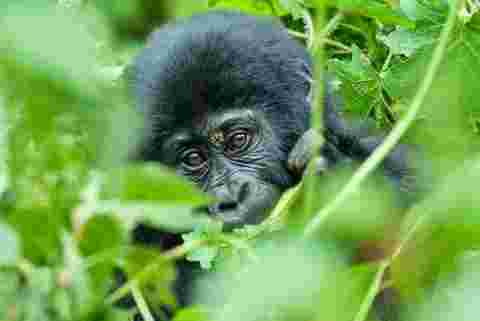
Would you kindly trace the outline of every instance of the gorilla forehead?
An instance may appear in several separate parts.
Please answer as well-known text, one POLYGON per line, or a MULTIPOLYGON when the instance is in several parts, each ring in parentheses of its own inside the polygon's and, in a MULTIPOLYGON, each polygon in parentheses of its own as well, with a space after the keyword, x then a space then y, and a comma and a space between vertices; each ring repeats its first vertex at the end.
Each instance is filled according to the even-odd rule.
POLYGON ((207 113, 218 110, 247 107, 262 108, 267 112, 275 109, 275 113, 289 117, 296 117, 307 114, 307 105, 304 101, 308 88, 305 72, 310 63, 308 56, 304 48, 289 36, 287 32, 281 25, 266 18, 257 18, 230 12, 213 12, 165 26, 153 34, 146 49, 136 60, 134 74, 134 83, 142 83, 143 86, 136 88, 137 96, 144 100, 139 105, 144 106, 154 122, 153 127, 165 127, 186 119, 200 119, 207 113))

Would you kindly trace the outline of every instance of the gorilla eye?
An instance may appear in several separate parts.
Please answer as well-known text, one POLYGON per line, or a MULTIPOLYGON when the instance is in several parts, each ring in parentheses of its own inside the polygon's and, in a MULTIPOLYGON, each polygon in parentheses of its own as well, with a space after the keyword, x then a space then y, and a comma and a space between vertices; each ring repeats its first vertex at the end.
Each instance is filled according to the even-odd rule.
POLYGON ((206 159, 204 155, 203 155, 201 151, 194 149, 190 149, 183 153, 181 160, 182 164, 189 169, 193 170, 197 170, 203 167, 206 161, 206 159))
POLYGON ((245 130, 238 130, 240 131, 235 131, 227 140, 225 150, 229 153, 233 153, 243 151, 249 145, 251 140, 251 136, 249 132, 245 130))

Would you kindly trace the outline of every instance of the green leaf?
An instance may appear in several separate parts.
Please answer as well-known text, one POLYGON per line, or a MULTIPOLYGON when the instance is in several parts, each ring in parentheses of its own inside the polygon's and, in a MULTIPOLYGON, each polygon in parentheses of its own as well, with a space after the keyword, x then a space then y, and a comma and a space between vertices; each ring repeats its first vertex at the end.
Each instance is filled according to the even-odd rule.
POLYGON ((187 260, 194 262, 199 262, 202 268, 209 269, 212 267, 214 261, 220 252, 220 247, 225 246, 226 243, 222 236, 222 222, 211 221, 198 227, 192 233, 183 234, 182 237, 185 243, 197 241, 201 241, 206 244, 190 252, 187 256, 187 260))
POLYGON ((209 315, 205 309, 203 307, 199 306, 194 306, 186 308, 180 310, 176 313, 174 319, 171 321, 205 321, 210 320, 209 315))
POLYGON ((192 230, 195 227, 207 221, 208 217, 203 213, 193 211, 191 206, 186 206, 168 203, 144 202, 101 201, 97 203, 96 210, 99 212, 111 212, 121 217, 122 221, 128 226, 132 226, 140 222, 151 226, 165 229, 169 231, 176 231, 180 232, 192 230))
POLYGON ((61 320, 71 320, 72 318, 71 302, 71 298, 69 295, 68 291, 65 289, 60 288, 55 291, 52 297, 52 307, 57 314, 61 320))
POLYGON ((34 209, 29 209, 12 211, 8 217, 8 221, 17 232, 21 240, 22 252, 23 256, 33 263, 41 265, 44 264, 52 264, 60 261, 62 249, 61 239, 62 225, 61 218, 55 213, 51 213, 49 209, 41 208, 34 209))
POLYGON ((140 247, 130 247, 126 256, 124 265, 125 271, 130 279, 134 279, 149 266, 148 275, 141 278, 139 284, 143 294, 146 296, 147 300, 153 304, 158 308, 160 304, 165 304, 175 308, 177 304, 176 298, 172 290, 173 283, 176 278, 176 271, 172 262, 166 261, 162 261, 160 257, 161 253, 159 251, 152 249, 140 247))
POLYGON ((187 260, 193 262, 199 262, 202 268, 208 270, 212 267, 212 263, 219 253, 219 249, 218 246, 203 246, 193 251, 187 256, 187 260))
MULTIPOLYGON (((48 4, 44 1, 43 5, 23 1, 7 7, 2 13, 1 26, 4 31, 0 40, 2 51, 2 59, 0 59, 0 68, 6 68, 11 80, 24 81, 20 87, 27 85, 30 90, 39 91, 49 86, 51 90, 57 90, 60 99, 68 96, 83 99, 97 96, 98 90, 96 78, 94 72, 96 65, 96 44, 95 40, 78 18, 68 11, 60 9, 48 4), (36 28, 29 28, 33 24, 36 28), (44 37, 47 33, 51 37, 44 37), (76 41, 71 41, 73 36, 76 41)), ((51 112, 55 112, 60 104, 44 104, 42 112, 38 111, 37 115, 42 119, 51 112)))
POLYGON ((416 20, 417 16, 417 1, 415 0, 400 0, 400 8, 405 14, 407 16, 412 20, 416 20))
POLYGON ((305 8, 305 1, 303 0, 278 0, 279 3, 281 7, 282 7, 292 15, 294 19, 299 19, 303 17, 303 15, 305 8))
POLYGON ((478 157, 473 160, 465 162, 461 167, 443 180, 426 200, 416 205, 408 214, 401 229, 401 236, 403 240, 403 247, 400 256, 393 262, 392 269, 394 282, 406 297, 417 298, 424 290, 436 285, 441 285, 442 281, 449 280, 463 263, 465 263, 464 259, 468 254, 477 253, 480 248, 480 214, 478 210, 480 206, 480 200, 476 192, 476 187, 480 177, 480 160, 478 157))
POLYGON ((84 256, 89 256, 96 253, 117 248, 118 249, 126 244, 127 236, 126 231, 118 219, 112 216, 108 215, 95 215, 87 221, 82 227, 77 237, 79 241, 79 248, 84 256))
POLYGON ((216 9, 222 9, 239 10, 249 14, 258 15, 266 15, 270 16, 272 15, 276 15, 275 9, 268 0, 209 0, 209 7, 216 9))
MULTIPOLYGON (((416 24, 402 13, 395 10, 389 6, 373 0, 328 0, 325 1, 328 5, 333 6, 343 11, 347 11, 356 13, 377 19, 383 23, 388 24, 399 25, 408 28, 414 28, 416 24)), ((323 1, 318 0, 314 0, 317 6, 321 6, 323 1)))
POLYGON ((188 17, 208 10, 208 4, 209 0, 178 0, 173 4, 169 4, 169 9, 170 7, 172 12, 171 14, 176 17, 188 17))
POLYGON ((103 199, 118 199, 124 201, 152 201, 165 202, 169 206, 176 205, 196 207, 209 203, 209 198, 199 191, 199 189, 192 183, 172 173, 164 167, 151 163, 151 164, 132 165, 122 169, 119 169, 108 172, 104 180, 100 197, 103 199))
MULTIPOLYGON (((464 117, 470 113, 470 117, 478 115, 478 106, 475 102, 479 100, 478 81, 480 74, 480 39, 479 32, 467 25, 457 28, 451 39, 451 44, 448 48, 439 71, 437 77, 427 101, 424 114, 427 114, 426 122, 434 126, 438 123, 432 121, 442 115, 442 119, 450 119, 450 123, 438 126, 438 130, 451 128, 455 127, 454 119, 464 117), (444 105, 439 109, 433 109, 434 105, 444 105), (442 101, 437 98, 443 95, 447 96, 442 101), (443 88, 449 88, 448 93, 443 88), (446 108, 447 103, 450 107, 446 108)), ((396 101, 408 102, 415 92, 419 82, 422 78, 426 67, 430 61, 432 46, 425 46, 408 60, 395 63, 385 75, 384 83, 386 92, 396 101)), ((468 120, 464 120, 464 126, 460 125, 457 129, 465 128, 468 120)), ((441 27, 437 25, 428 27, 432 30, 441 27)), ((436 40, 433 31, 431 40, 436 40)), ((450 135, 442 135, 446 140, 450 135)))
POLYGON ((237 273, 229 273, 225 271, 214 275, 208 280, 208 287, 202 287, 203 291, 198 293, 197 299, 214 307, 212 314, 212 319, 217 320, 241 321, 260 320, 283 320, 287 321, 302 320, 352 320, 365 293, 365 280, 370 280, 371 272, 351 274, 347 272, 345 265, 328 255, 326 249, 311 243, 305 244, 277 242, 270 246, 260 249, 257 261, 245 266, 237 273), (293 274, 294 278, 286 277, 293 274))
POLYGON ((17 236, 14 230, 9 226, 0 222, 0 243, 2 246, 2 250, 0 254, 0 266, 12 266, 16 264, 19 257, 19 246, 17 236))
POLYGON ((358 47, 354 45, 352 48, 352 56, 351 61, 336 59, 329 61, 329 70, 333 71, 341 82, 339 90, 345 102, 345 110, 354 114, 355 116, 364 118, 369 113, 373 110, 379 124, 384 125, 389 121, 383 118, 385 110, 390 109, 386 103, 382 93, 383 85, 380 78, 370 61, 367 60, 358 47))
POLYGON ((420 32, 410 30, 402 28, 398 28, 386 36, 379 36, 379 38, 390 50, 392 54, 397 55, 404 55, 409 57, 415 53, 419 49, 425 46, 430 45, 435 41, 434 35, 424 32, 420 33, 420 32))

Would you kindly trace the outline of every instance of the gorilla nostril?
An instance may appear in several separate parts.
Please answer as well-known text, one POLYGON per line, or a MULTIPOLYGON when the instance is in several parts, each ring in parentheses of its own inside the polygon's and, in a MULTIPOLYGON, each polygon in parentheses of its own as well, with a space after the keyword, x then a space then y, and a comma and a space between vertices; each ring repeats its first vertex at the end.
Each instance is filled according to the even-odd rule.
POLYGON ((240 203, 244 202, 248 195, 250 191, 250 183, 248 182, 244 182, 240 187, 238 191, 237 201, 240 203))
POLYGON ((215 204, 210 205, 208 208, 209 213, 211 214, 215 214, 219 213, 223 211, 233 210, 237 208, 238 203, 237 202, 229 201, 222 201, 215 204))
POLYGON ((226 201, 228 202, 220 202, 218 205, 218 209, 221 211, 232 210, 236 208, 238 203, 229 201, 231 202, 226 201))

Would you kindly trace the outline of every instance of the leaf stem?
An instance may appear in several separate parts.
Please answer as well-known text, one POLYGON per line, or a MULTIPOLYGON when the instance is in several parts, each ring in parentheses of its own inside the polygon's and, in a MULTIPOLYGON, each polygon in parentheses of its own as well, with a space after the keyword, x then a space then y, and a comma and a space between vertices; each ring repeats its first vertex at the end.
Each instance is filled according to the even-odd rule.
POLYGON ((148 305, 143 296, 137 283, 136 282, 132 284, 131 289, 132 295, 135 302, 142 317, 144 321, 155 321, 155 320, 152 314, 149 309, 148 305))
POLYGON ((369 288, 365 297, 353 321, 363 321, 367 319, 370 309, 377 295, 382 288, 382 281, 384 276, 387 269, 390 264, 390 260, 386 260, 380 264, 379 268, 372 283, 369 288))
POLYGON ((106 301, 108 304, 112 304, 116 302, 127 295, 131 290, 134 285, 139 283, 144 280, 160 265, 166 262, 182 258, 187 255, 191 251, 200 247, 205 243, 201 240, 196 240, 191 242, 185 243, 161 254, 158 259, 157 259, 135 275, 136 276, 127 282, 122 286, 116 290, 108 297, 106 301))
MULTIPOLYGON (((325 40, 338 26, 343 19, 344 18, 344 14, 343 13, 339 11, 328 23, 315 37, 315 41, 312 45, 311 51, 315 54, 325 40)), ((321 23, 322 21, 317 20, 317 24, 321 23)))

